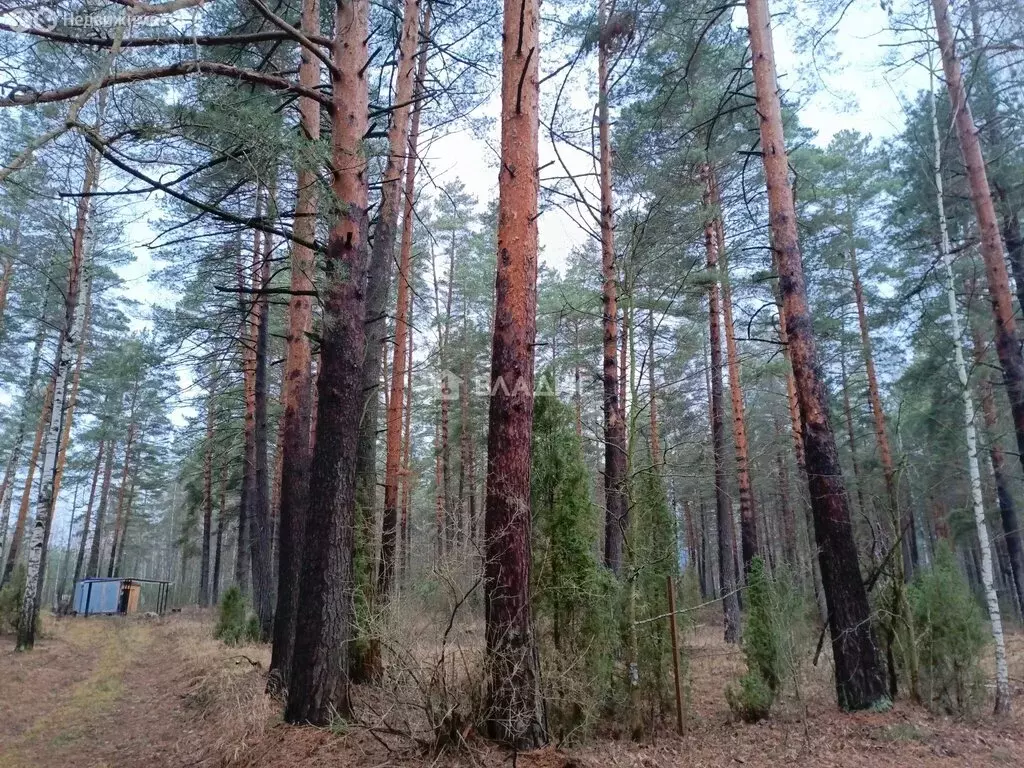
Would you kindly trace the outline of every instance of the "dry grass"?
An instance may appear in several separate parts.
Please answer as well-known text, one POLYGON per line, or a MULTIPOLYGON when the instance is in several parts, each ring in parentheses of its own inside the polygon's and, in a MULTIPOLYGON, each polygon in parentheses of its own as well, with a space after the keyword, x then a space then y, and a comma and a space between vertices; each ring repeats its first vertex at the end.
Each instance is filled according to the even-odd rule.
MULTIPOLYGON (((277 768, 351 765, 369 768, 497 768, 509 765, 509 755, 485 741, 469 727, 479 682, 482 629, 471 611, 449 623, 451 612, 443 604, 414 611, 406 604, 385 652, 386 673, 382 683, 355 689, 359 721, 330 729, 298 728, 281 723, 279 704, 264 693, 270 650, 261 646, 227 647, 212 638, 213 615, 209 612, 184 613, 157 621, 68 620, 47 627, 46 637, 34 654, 0 653, 0 680, 5 680, 0 715, 0 766, 105 766, 149 768, 192 766, 239 766, 277 768), (457 738, 438 753, 430 743, 425 700, 439 713, 446 707, 465 708, 457 738)), ((901 700, 889 714, 837 712, 829 661, 824 655, 817 668, 805 661, 769 721, 754 726, 734 722, 724 698, 724 687, 744 671, 739 651, 721 642, 718 615, 713 611, 703 613, 684 639, 690 671, 686 735, 676 736, 669 721, 642 744, 612 737, 614 728, 573 750, 550 749, 517 758, 519 768, 768 765, 861 766, 995 766, 1024 764, 1024 697, 1020 680, 1024 664, 1024 635, 1017 631, 1008 635, 1015 714, 999 721, 985 713, 972 723, 935 715, 901 700)))
POLYGON ((207 612, 185 613, 166 626, 166 637, 180 659, 183 707, 190 717, 197 719, 205 737, 197 749, 216 755, 221 762, 230 763, 263 738, 279 717, 279 705, 270 697, 265 695, 266 675, 270 660, 269 646, 251 644, 228 647, 212 636, 212 615, 207 612))

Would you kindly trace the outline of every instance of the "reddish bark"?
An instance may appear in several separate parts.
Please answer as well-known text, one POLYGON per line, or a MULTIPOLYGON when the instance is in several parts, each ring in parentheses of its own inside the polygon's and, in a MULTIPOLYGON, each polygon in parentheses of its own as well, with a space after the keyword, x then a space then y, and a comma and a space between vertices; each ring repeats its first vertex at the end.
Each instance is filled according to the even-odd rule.
MULTIPOLYGON (((74 371, 65 407, 59 453, 54 477, 53 494, 54 501, 58 498, 62 483, 68 450, 70 443, 70 436, 84 362, 91 316, 91 280, 87 278, 85 282, 85 290, 83 299, 84 307, 84 319, 82 327, 82 335, 78 346, 74 371)), ((46 539, 48 543, 49 527, 46 539)))
MULTIPOLYGON (((48 327, 47 316, 52 284, 48 282, 42 303, 42 308, 39 319, 39 326, 35 339, 28 374, 26 380, 27 384, 22 402, 12 449, 6 465, 3 480, 0 486, 0 557, 5 553, 8 545, 7 536, 13 490, 28 427, 32 416, 31 409, 33 398, 33 391, 42 357, 42 353, 48 327)), ((0 578, 0 584, 5 583, 0 578)))
MULTIPOLYGON (((790 498, 789 466, 780 445, 775 456, 779 494, 779 508, 782 525, 782 551, 785 562, 792 566, 798 565, 798 553, 795 515, 790 498)), ((781 437, 783 429, 777 415, 773 417, 777 440, 781 437)))
MULTIPOLYGON (((402 564, 402 576, 408 573, 410 558, 410 536, 409 517, 413 478, 411 464, 411 433, 413 393, 412 380, 414 337, 411 331, 408 336, 406 368, 405 409, 403 438, 401 517, 402 564)), ((411 329, 414 303, 414 297, 410 294, 407 318, 411 329)))
MULTIPOLYGON (((369 260, 366 302, 366 343, 363 368, 363 391, 359 402, 361 419, 357 475, 358 510, 363 519, 359 526, 359 535, 365 539, 363 545, 367 550, 371 547, 376 506, 378 417, 380 385, 384 366, 388 298, 395 258, 395 239, 403 190, 402 175, 408 161, 408 129, 415 84, 414 76, 420 23, 419 0, 403 0, 402 26, 395 55, 396 61, 393 106, 388 134, 389 152, 381 183, 381 198, 369 260)), ((372 583, 372 574, 366 573, 367 586, 372 583)), ((369 567, 372 571, 372 557, 368 557, 369 567)))
POLYGON ((648 317, 649 346, 648 353, 648 363, 649 385, 650 446, 652 461, 655 466, 660 465, 662 459, 660 442, 657 405, 657 393, 655 369, 655 328, 653 312, 649 312, 648 317))
POLYGON ((876 641, 872 630, 867 596, 860 572, 847 499, 832 428, 829 420, 826 391, 820 372, 798 242, 795 207, 789 178, 767 0, 746 0, 762 155, 766 176, 772 243, 779 267, 779 280, 793 371, 802 420, 804 452, 822 577, 831 633, 837 692, 840 705, 847 709, 866 709, 884 700, 885 690, 876 641))
MULTIPOLYGON (((406 137, 403 119, 401 138, 407 150, 404 184, 404 199, 401 243, 396 306, 397 310, 390 393, 388 404, 386 431, 386 455, 381 548, 377 586, 377 594, 386 601, 393 587, 399 523, 399 476, 401 471, 404 404, 409 348, 411 341, 411 282, 415 184, 420 113, 419 103, 426 74, 427 49, 424 42, 419 58, 415 87, 417 105, 412 116, 411 129, 406 137)), ((416 13, 416 21, 403 24, 402 55, 405 59, 401 68, 411 80, 415 39, 419 26, 417 3, 410 0, 406 5, 406 13, 416 13), (414 38, 406 40, 405 33, 410 32, 414 38)), ((424 22, 424 40, 429 38, 431 4, 427 4, 424 22)), ((396 168, 394 182, 396 189, 401 181, 401 172, 396 168)), ((413 92, 411 81, 404 96, 406 101, 413 92)))
MULTIPOLYGON (((1019 605, 1024 609, 1024 554, 1022 550, 1019 520, 1007 473, 1003 451, 998 438, 998 419, 991 378, 983 374, 979 379, 979 386, 982 409, 989 444, 988 449, 990 463, 996 488, 997 503, 999 508, 1012 584, 1019 605)), ((985 346, 978 327, 971 322, 975 368, 984 370, 985 346)))
MULTIPOLYGON (((309 292, 313 290, 315 265, 313 249, 295 242, 292 247, 287 345, 282 387, 284 404, 280 447, 281 471, 278 517, 278 587, 270 672, 286 687, 290 676, 295 638, 295 625, 301 567, 301 551, 307 513, 312 446, 310 441, 313 407, 311 350, 309 336, 312 329, 312 307, 309 292)), ((305 166, 297 168, 297 188, 295 232, 303 242, 315 241, 318 203, 316 170, 305 166)), ((316 100, 304 97, 299 100, 300 130, 311 143, 320 138, 320 105, 316 100)), ((306 87, 314 87, 320 81, 320 59, 303 46, 298 80, 306 87)), ((319 0, 303 0, 301 27, 307 37, 320 32, 319 0)), ((223 506, 218 523, 218 552, 223 523, 223 506)))
POLYGON ((902 553, 900 570, 904 578, 909 581, 916 566, 917 552, 913 522, 912 509, 900 515, 897 477, 887 433, 885 418, 875 366, 862 286, 855 249, 850 247, 850 265, 853 290, 856 304, 861 345, 867 378, 869 401, 871 407, 877 446, 885 483, 890 514, 900 530, 894 532, 900 537, 902 553))
POLYGON ((724 322, 732 417, 732 425, 740 506, 742 561, 744 573, 749 572, 751 561, 759 552, 757 525, 757 513, 753 495, 749 465, 749 448, 746 428, 745 409, 741 380, 738 350, 736 340, 732 298, 720 195, 714 167, 709 165, 710 201, 715 210, 715 223, 720 254, 719 265, 722 310, 724 322))
POLYGON ((224 531, 226 523, 226 495, 228 463, 223 461, 220 468, 219 489, 218 520, 214 551, 211 590, 211 600, 212 604, 218 604, 222 569, 222 548, 224 531))
MULTIPOLYGON (((717 527, 718 537, 720 584, 719 592, 723 608, 724 638, 727 643, 738 643, 740 627, 739 601, 736 589, 734 543, 734 526, 731 500, 728 494, 725 467, 725 433, 723 410, 722 344, 721 343, 719 282, 715 278, 709 282, 709 316, 710 380, 709 399, 711 416, 717 527)), ((704 228, 707 270, 713 274, 717 271, 719 252, 718 231, 712 207, 712 184, 710 167, 705 162, 700 169, 700 176, 705 188, 703 198, 707 213, 704 228)))
MULTIPOLYGON (((614 244, 614 205, 612 185, 612 155, 608 98, 609 76, 609 39, 601 33, 598 48, 598 125, 599 129, 601 205, 600 220, 602 258, 603 366, 603 399, 604 433, 605 538, 604 563, 616 576, 620 573, 622 565, 624 534, 628 524, 625 491, 626 461, 626 437, 624 417, 624 399, 620 394, 620 383, 616 360, 616 343, 618 338, 617 279, 614 244)), ((600 0, 600 25, 604 26, 607 14, 606 0, 600 0)))
POLYGON ((318 416, 310 482, 308 514, 304 539, 294 649, 285 716, 289 722, 326 725, 336 718, 352 715, 348 688, 349 650, 353 620, 356 455, 360 415, 351 405, 360 401, 366 335, 364 322, 368 227, 366 161, 362 151, 368 116, 367 52, 369 0, 351 0, 337 4, 332 52, 332 189, 340 208, 329 235, 325 264, 325 284, 322 294, 324 317, 318 380, 318 416))
POLYGON ((995 345, 1010 403, 1020 460, 1024 466, 1024 357, 1017 329, 1002 242, 980 142, 969 104, 949 18, 949 8, 946 0, 932 0, 939 43, 947 87, 954 114, 954 120, 980 236, 980 249, 984 262, 995 328, 995 345))
POLYGON ((540 688, 540 668, 530 606, 531 536, 530 487, 531 471, 530 450, 533 413, 534 359, 538 241, 539 27, 539 0, 504 0, 501 141, 494 324, 492 353, 486 496, 484 584, 488 680, 487 729, 492 738, 521 750, 541 746, 547 741, 546 719, 540 688))

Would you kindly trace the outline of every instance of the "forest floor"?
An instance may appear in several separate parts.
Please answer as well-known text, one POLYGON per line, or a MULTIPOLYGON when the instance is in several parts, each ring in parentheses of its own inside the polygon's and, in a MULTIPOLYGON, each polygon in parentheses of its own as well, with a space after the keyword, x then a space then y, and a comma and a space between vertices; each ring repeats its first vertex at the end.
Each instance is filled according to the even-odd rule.
POLYGON ((803 669, 799 698, 790 694, 769 721, 756 725, 737 723, 731 717, 723 695, 724 685, 738 677, 744 665, 737 651, 720 642, 714 615, 688 633, 686 645, 691 675, 686 737, 676 736, 667 725, 650 743, 638 744, 606 735, 573 750, 550 749, 512 757, 465 730, 464 748, 438 757, 360 726, 334 729, 294 728, 281 723, 278 706, 263 693, 270 651, 262 646, 228 648, 211 638, 213 614, 177 614, 158 620, 111 618, 47 620, 44 637, 30 654, 13 653, 13 638, 0 638, 0 768, 181 768, 185 766, 244 766, 248 768, 438 766, 549 768, 658 768, 670 766, 803 765, 810 766, 1024 766, 1024 633, 1008 634, 1014 714, 998 721, 986 713, 969 722, 938 716, 901 699, 888 714, 837 712, 827 666, 803 669))

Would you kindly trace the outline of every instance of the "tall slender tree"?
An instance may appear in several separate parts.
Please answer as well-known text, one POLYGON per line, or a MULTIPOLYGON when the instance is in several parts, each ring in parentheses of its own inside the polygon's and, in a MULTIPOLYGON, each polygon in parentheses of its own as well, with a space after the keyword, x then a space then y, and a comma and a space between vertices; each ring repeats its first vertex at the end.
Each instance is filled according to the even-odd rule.
POLYGON ((520 749, 542 746, 547 740, 547 726, 540 686, 540 668, 530 606, 531 528, 530 498, 531 486, 530 438, 532 427, 534 387, 534 343, 536 335, 537 226, 539 179, 538 171, 540 20, 538 0, 505 0, 502 51, 501 167, 499 172, 498 253, 495 285, 496 297, 492 349, 488 444, 488 476, 486 495, 484 583, 486 652, 488 671, 487 725, 492 738, 520 749))
POLYGON ((804 451, 822 579, 830 626, 838 699, 841 707, 854 710, 877 706, 886 699, 876 640, 872 629, 866 590, 860 573, 847 496, 840 467, 834 433, 829 419, 826 392, 820 371, 797 234, 795 205, 789 180, 780 99, 778 92, 770 16, 767 0, 745 0, 763 161, 767 186, 772 248, 776 255, 791 360, 800 409, 804 451))
POLYGON ((316 429, 296 623, 296 634, 285 715, 289 722, 328 725, 334 717, 349 715, 348 666, 353 613, 356 453, 360 416, 351 405, 360 401, 365 343, 365 286, 368 252, 367 183, 363 139, 367 129, 369 96, 366 72, 368 62, 369 0, 341 0, 337 3, 332 51, 332 189, 340 209, 330 231, 325 264, 324 312, 317 383, 318 395, 316 429))

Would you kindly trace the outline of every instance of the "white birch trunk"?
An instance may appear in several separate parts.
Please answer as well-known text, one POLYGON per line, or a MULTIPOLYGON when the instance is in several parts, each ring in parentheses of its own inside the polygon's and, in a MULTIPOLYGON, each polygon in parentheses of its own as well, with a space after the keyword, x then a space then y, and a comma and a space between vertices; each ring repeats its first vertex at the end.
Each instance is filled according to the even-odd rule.
POLYGON ((944 204, 941 165, 941 144, 933 86, 931 90, 932 125, 935 148, 934 170, 941 239, 940 248, 946 275, 948 300, 956 370, 960 382, 964 407, 969 476, 974 515, 982 558, 982 579, 995 647, 996 664, 995 713, 1008 712, 1010 704, 1008 670, 1000 611, 993 581, 992 553, 985 515, 979 466, 975 413, 961 341, 961 326, 955 291, 955 284, 944 204))
MULTIPOLYGON (((33 647, 40 600, 41 570, 43 562, 46 528, 54 507, 53 495, 57 457, 65 412, 67 378, 84 328, 85 304, 79 300, 78 290, 70 290, 71 283, 80 282, 80 276, 70 272, 68 301, 73 304, 67 308, 65 318, 67 330, 58 341, 53 402, 43 445, 40 484, 35 503, 35 516, 29 540, 26 581, 19 623, 17 650, 28 650, 33 647)), ((86 222, 81 258, 77 265, 73 256, 71 269, 83 271, 90 258, 93 244, 93 232, 89 215, 86 222)))

